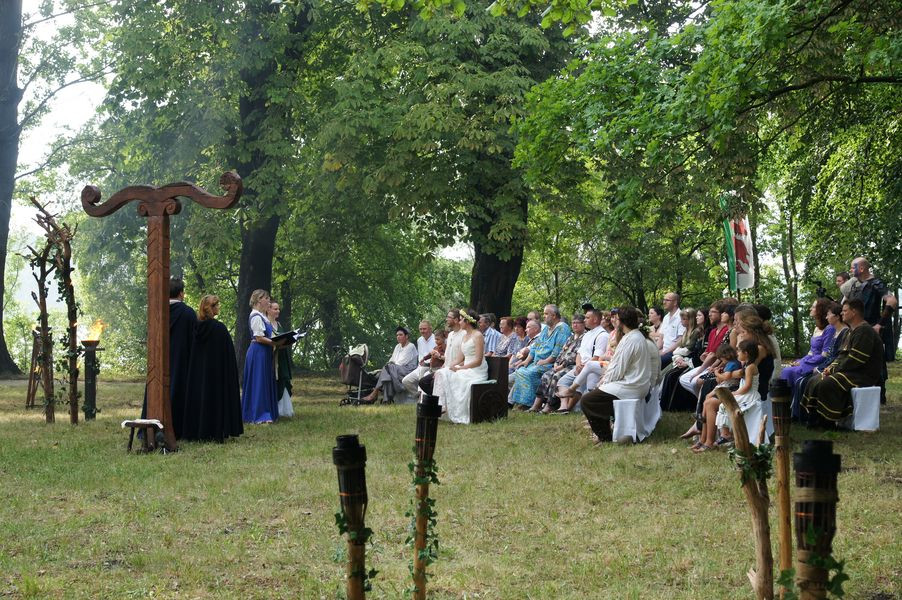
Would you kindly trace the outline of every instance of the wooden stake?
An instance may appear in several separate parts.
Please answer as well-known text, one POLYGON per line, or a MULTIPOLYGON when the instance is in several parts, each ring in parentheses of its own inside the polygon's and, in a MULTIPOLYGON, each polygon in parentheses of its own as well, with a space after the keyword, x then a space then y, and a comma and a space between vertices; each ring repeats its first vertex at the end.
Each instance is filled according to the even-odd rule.
POLYGON ((414 600, 426 600, 426 563, 421 554, 426 548, 426 539, 428 520, 426 514, 427 502, 429 495, 429 483, 425 483, 416 485, 417 512, 416 518, 414 548, 415 548, 413 580, 415 588, 413 594, 414 600))
MULTIPOLYGON (((770 502, 766 479, 747 478, 742 487, 751 512, 753 529, 756 545, 756 569, 749 569, 748 576, 758 600, 774 600, 773 582, 773 561, 768 513, 770 502)), ((754 450, 749 441, 749 437, 741 411, 732 393, 724 388, 716 388, 716 394, 730 415, 736 451, 750 462, 754 461, 754 450)), ((758 435, 759 444, 765 439, 763 419, 758 435)))

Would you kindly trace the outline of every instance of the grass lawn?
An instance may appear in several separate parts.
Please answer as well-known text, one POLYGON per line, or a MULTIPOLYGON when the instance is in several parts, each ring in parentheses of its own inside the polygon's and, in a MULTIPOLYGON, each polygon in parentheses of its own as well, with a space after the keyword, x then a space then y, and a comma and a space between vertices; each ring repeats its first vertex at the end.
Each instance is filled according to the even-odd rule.
MULTIPOLYGON (((368 452, 369 526, 376 532, 367 562, 379 570, 370 598, 400 598, 409 586, 406 511, 413 493, 407 466, 413 453, 414 406, 338 407, 341 388, 332 377, 306 376, 296 380, 295 419, 269 426, 250 426, 243 438, 224 444, 187 444, 175 455, 126 455, 121 419, 138 415, 143 383, 102 383, 97 397, 101 413, 95 422, 69 427, 64 406, 57 411, 60 422, 48 427, 37 412, 24 410, 25 381, 0 382, 0 598, 337 598, 344 590, 343 542, 334 524, 339 492, 330 452, 337 434, 358 433, 368 452)), ((438 514, 439 559, 428 587, 433 598, 753 598, 745 573, 755 564, 750 519, 738 478, 725 453, 692 454, 676 437, 689 425, 687 414, 666 414, 650 440, 637 446, 592 448, 580 416, 515 415, 501 422, 464 427, 440 422, 436 455, 441 485, 431 487, 438 514)), ((890 403, 882 408, 880 433, 828 433, 842 459, 834 556, 846 562, 847 598, 899 598, 902 587, 902 368, 893 366, 890 403)), ((793 428, 795 440, 812 437, 805 429, 793 428)), ((776 509, 771 512, 776 559, 776 509)))

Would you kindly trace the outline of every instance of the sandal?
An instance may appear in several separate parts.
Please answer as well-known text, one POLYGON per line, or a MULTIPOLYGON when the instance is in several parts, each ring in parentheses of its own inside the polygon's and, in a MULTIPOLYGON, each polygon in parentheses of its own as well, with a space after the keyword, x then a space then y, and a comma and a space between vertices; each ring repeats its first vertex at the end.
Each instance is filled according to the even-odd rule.
POLYGON ((702 444, 697 448, 693 449, 694 454, 695 453, 701 453, 709 451, 713 451, 717 448, 713 446, 709 446, 702 444))
POLYGON ((719 447, 732 447, 734 443, 732 439, 721 436, 714 442, 714 446, 719 447))
POLYGON ((558 409, 558 410, 550 412, 550 414, 561 415, 569 414, 571 410, 567 409, 558 409))
POLYGON ((693 426, 683 434, 680 437, 680 439, 688 439, 700 433, 697 428, 693 426))

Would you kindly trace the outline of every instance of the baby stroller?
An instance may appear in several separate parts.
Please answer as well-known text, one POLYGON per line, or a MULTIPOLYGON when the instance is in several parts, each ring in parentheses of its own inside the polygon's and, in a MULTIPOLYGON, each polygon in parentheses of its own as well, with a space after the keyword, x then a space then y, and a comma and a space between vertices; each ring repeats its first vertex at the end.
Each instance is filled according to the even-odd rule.
POLYGON ((377 382, 376 376, 366 372, 365 367, 368 361, 368 348, 366 344, 361 345, 350 348, 348 354, 343 357, 339 366, 339 371, 341 382, 347 385, 347 392, 340 402, 339 406, 351 404, 356 405, 364 404, 362 398, 372 392, 377 382))

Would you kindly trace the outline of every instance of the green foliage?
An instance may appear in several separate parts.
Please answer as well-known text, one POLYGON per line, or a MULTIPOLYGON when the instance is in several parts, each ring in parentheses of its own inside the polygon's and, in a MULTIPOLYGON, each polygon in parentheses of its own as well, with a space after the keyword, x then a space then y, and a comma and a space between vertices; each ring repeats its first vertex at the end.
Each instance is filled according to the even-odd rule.
MULTIPOLYGON (((411 501, 411 505, 405 514, 410 519, 407 536, 405 543, 409 548, 415 548, 416 534, 416 522, 418 517, 426 518, 425 543, 424 548, 419 551, 418 558, 423 562, 424 570, 437 561, 439 548, 439 538, 435 530, 437 523, 438 514, 435 508, 435 500, 428 496, 422 503, 418 501, 416 495, 411 501)), ((412 483, 415 492, 417 486, 429 484, 440 484, 437 473, 438 469, 437 463, 433 460, 419 462, 417 458, 417 448, 413 447, 414 460, 408 464, 408 469, 412 476, 412 483)), ((414 577, 414 564, 412 560, 409 564, 410 577, 414 577)), ((424 582, 428 581, 430 575, 427 570, 424 574, 424 582)), ((407 591, 412 592, 416 586, 407 591)))
POLYGON ((773 467, 773 446, 768 443, 763 443, 758 445, 753 446, 753 451, 751 456, 747 457, 739 451, 735 447, 730 449, 728 454, 731 461, 741 473, 741 483, 743 485, 749 481, 765 482, 772 475, 773 467))

